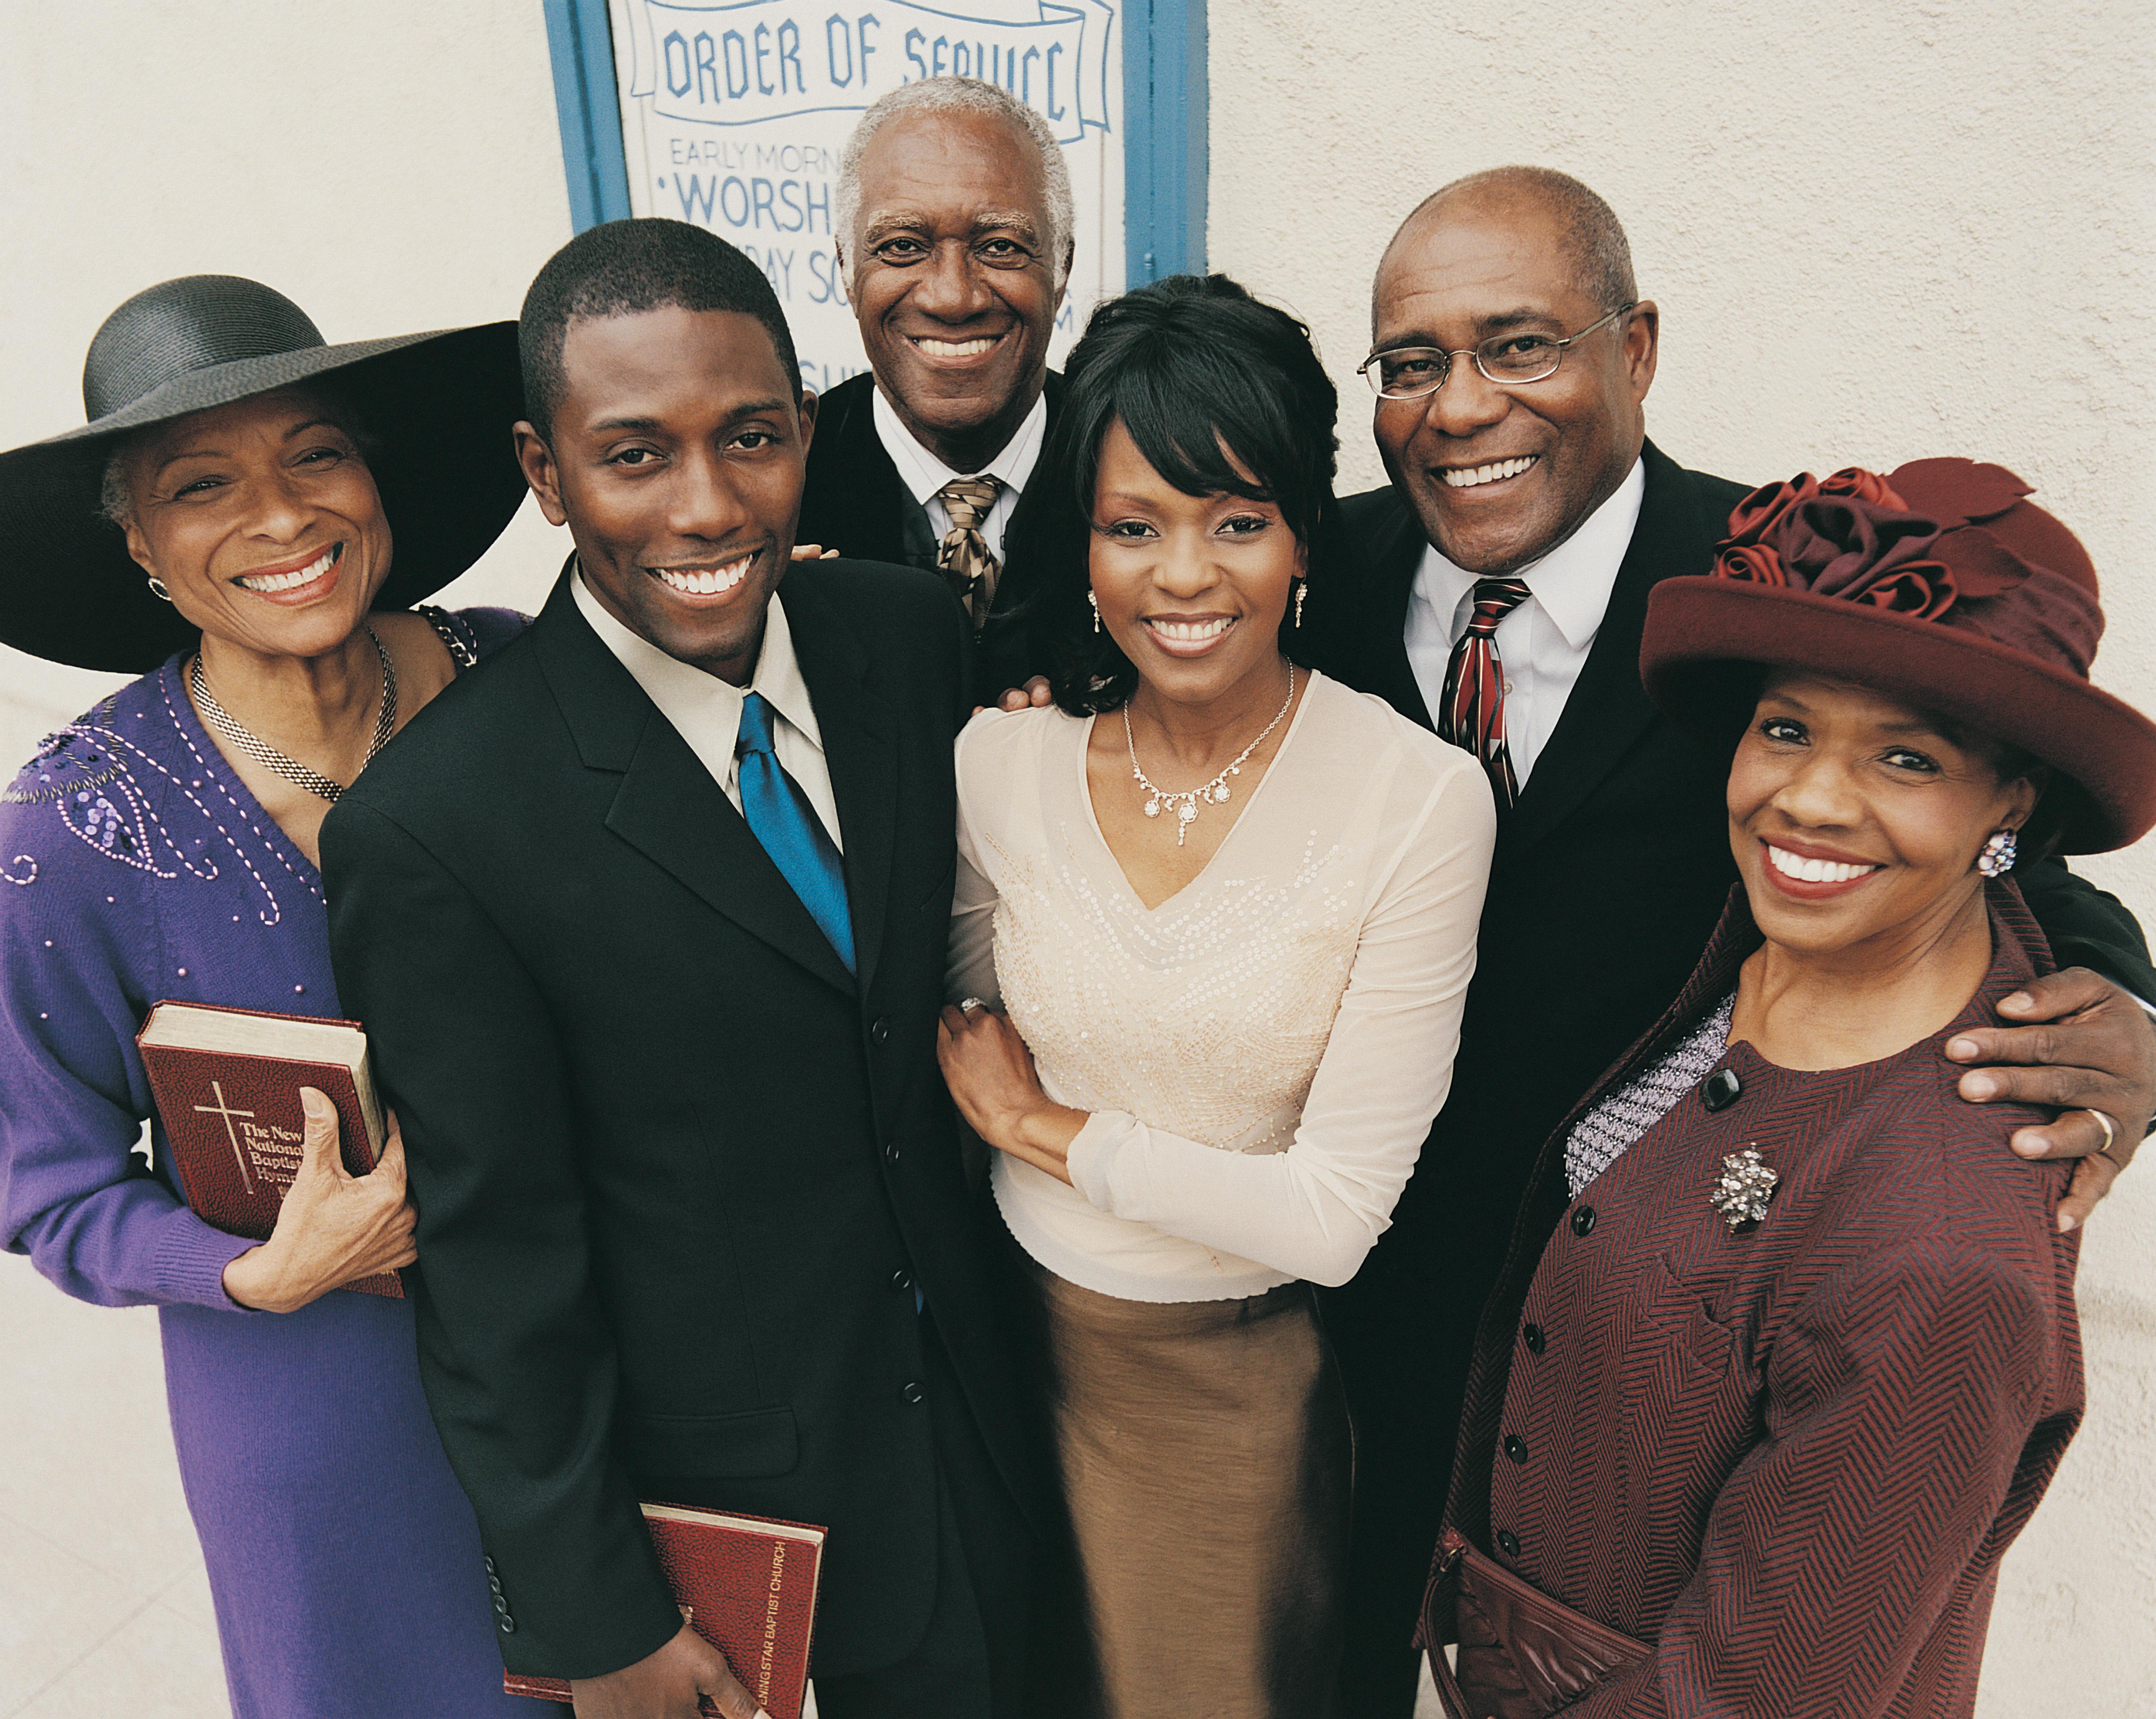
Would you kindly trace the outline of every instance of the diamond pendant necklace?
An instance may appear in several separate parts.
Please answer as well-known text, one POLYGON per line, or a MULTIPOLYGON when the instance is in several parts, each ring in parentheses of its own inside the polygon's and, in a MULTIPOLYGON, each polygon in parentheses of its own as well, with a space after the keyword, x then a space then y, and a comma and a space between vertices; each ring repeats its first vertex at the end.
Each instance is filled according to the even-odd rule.
MULTIPOLYGON (((210 693, 198 651, 189 666, 189 689, 201 713, 217 732, 268 770, 334 804, 345 790, 342 785, 290 757, 240 725, 210 693)), ((382 687, 374 731, 362 767, 372 762, 394 731, 398 704, 397 679, 391 659, 371 626, 365 629, 374 648, 382 670, 382 687)))
POLYGON ((1287 694, 1277 714, 1226 767, 1205 784, 1188 791, 1172 792, 1161 788, 1147 777, 1137 760, 1127 700, 1122 710, 1133 778, 1148 797, 1142 810, 1148 818, 1160 816, 1164 807, 1173 807, 1177 823, 1178 846, 1183 846, 1188 825, 1196 818, 1199 802, 1226 803, 1231 796, 1227 779, 1240 773, 1241 767, 1286 715, 1295 696, 1295 666, 1289 664, 1287 694))

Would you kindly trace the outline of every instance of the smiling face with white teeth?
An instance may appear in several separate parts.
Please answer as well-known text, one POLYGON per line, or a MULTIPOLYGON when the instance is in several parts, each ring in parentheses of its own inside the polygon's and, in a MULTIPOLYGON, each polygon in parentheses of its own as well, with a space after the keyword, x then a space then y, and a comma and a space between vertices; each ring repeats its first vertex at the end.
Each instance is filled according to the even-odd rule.
POLYGON ((1732 843, 1754 919, 1770 942, 1813 956, 1851 955, 1869 963, 1922 953, 1966 916, 1984 911, 1975 855, 1994 829, 2025 824, 2038 796, 2039 783, 2023 774, 2007 780, 1981 740, 1944 731, 1938 721, 1878 692, 1810 674, 1777 670, 1769 675, 1732 765, 1727 791, 1732 843))
POLYGON ((1481 376, 1465 351, 1491 336, 1524 331, 1563 338, 1587 328, 1611 309, 1591 291, 1564 220, 1532 190, 1498 184, 1464 187, 1412 216, 1385 253, 1373 290, 1373 351, 1420 346, 1457 352, 1444 385, 1431 394, 1376 403, 1373 430, 1392 481, 1415 511, 1429 541, 1458 567, 1482 576, 1512 572, 1537 561, 1565 540, 1620 486, 1639 456, 1645 434, 1642 405, 1655 372, 1658 312, 1650 302, 1563 351, 1557 372, 1538 382, 1498 386, 1481 376))
POLYGON ((131 513, 125 528, 132 558, 164 584, 181 615, 206 634, 267 656, 317 657, 336 649, 352 635, 389 573, 393 539, 374 480, 340 413, 321 397, 296 389, 264 395, 177 420, 126 449, 121 473, 131 513))
POLYGON ((861 157, 858 235, 841 235, 850 254, 850 295, 878 387, 914 438, 955 471, 977 471, 1006 447, 1044 388, 1048 346, 1068 260, 1048 254, 1050 224, 1044 176, 1033 139, 991 114, 928 112, 894 122, 874 137, 861 157))
POLYGON ((731 310, 692 311, 671 305, 651 311, 572 320, 562 343, 562 391, 552 417, 551 444, 530 422, 516 426, 519 459, 546 517, 570 527, 588 588, 611 614, 668 654, 739 685, 752 675, 768 602, 788 565, 814 420, 814 396, 799 401, 770 333, 752 315, 731 310))
POLYGON ((1119 419, 1111 424, 1100 444, 1088 572, 1102 626, 1137 668, 1147 693, 1192 707, 1237 702, 1247 694, 1277 704, 1285 676, 1277 639, 1293 583, 1307 568, 1306 552, 1275 503, 1224 493, 1191 496, 1161 477, 1119 419))

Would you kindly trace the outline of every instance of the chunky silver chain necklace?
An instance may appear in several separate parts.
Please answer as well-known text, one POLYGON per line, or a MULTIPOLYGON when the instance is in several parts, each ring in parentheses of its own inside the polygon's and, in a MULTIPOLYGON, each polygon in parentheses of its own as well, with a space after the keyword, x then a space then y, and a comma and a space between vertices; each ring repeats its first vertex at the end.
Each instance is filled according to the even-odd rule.
POLYGON ((1242 766, 1286 716, 1295 696, 1295 668, 1290 664, 1287 693, 1277 714, 1229 765, 1204 785, 1188 791, 1169 792, 1150 781, 1138 763, 1127 700, 1122 713, 1134 780, 1148 796, 1142 811, 1148 818, 1160 816, 1164 807, 1173 808, 1177 822, 1178 846, 1183 846, 1188 825, 1195 819, 1200 802, 1225 803, 1232 798, 1227 779, 1240 773, 1242 766))
MULTIPOLYGON (((263 767, 332 804, 340 798, 345 787, 279 751, 238 722, 210 693, 198 652, 189 665, 189 687, 194 700, 212 727, 263 767)), ((394 731, 398 704, 397 679, 391 659, 371 625, 365 629, 377 654, 382 671, 382 689, 373 734, 361 767, 372 762, 394 731)))

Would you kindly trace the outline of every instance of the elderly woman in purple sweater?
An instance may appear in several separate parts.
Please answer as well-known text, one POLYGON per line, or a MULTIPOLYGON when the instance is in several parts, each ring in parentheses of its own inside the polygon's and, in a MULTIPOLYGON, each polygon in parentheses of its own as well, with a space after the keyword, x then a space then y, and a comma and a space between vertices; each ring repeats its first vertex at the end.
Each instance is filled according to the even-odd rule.
POLYGON ((488 1575, 472 1513, 450 1473, 418 1387, 409 1304, 338 1287, 413 1258, 398 1142, 367 1178, 344 1174, 329 1121, 308 1124, 307 1162, 262 1244, 213 1229, 182 1203, 154 1122, 148 1163, 135 1154, 151 1101, 133 1035, 161 998, 336 1017, 316 836, 329 804, 403 721, 521 623, 510 611, 406 612, 473 562, 512 516, 523 490, 507 437, 520 401, 512 324, 331 347, 290 301, 250 280, 207 275, 167 282, 128 300, 99 330, 85 368, 85 428, 0 455, 0 639, 80 667, 151 670, 54 735, 0 796, 0 1239, 72 1296, 105 1305, 157 1305, 179 1465, 210 1573, 234 1711, 246 1719, 502 1715, 545 1709, 503 1696, 488 1575))

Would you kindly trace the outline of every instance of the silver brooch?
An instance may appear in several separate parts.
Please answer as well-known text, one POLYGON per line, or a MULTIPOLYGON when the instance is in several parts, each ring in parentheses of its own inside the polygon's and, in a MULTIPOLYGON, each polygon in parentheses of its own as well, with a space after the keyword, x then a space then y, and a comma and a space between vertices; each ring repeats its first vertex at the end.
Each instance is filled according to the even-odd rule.
POLYGON ((1765 1163, 1756 1145, 1748 1145, 1740 1152, 1723 1157, 1722 1169, 1711 1198, 1711 1204, 1725 1216, 1732 1231, 1746 1222, 1763 1219, 1779 1180, 1778 1172, 1765 1163))

